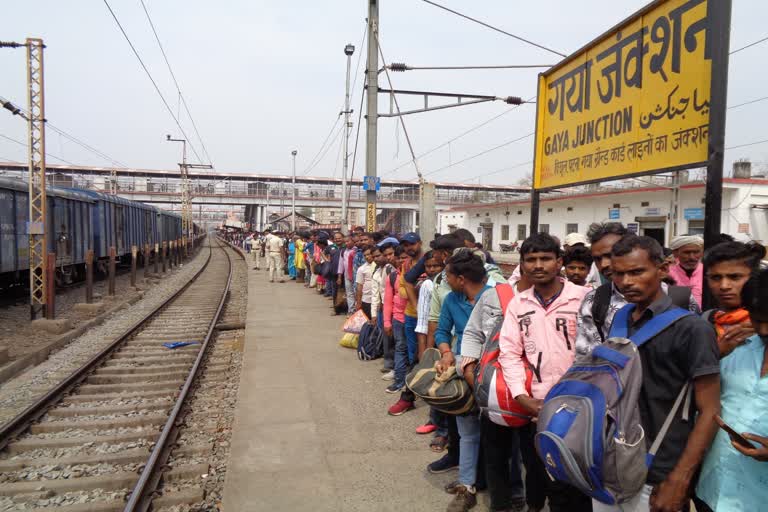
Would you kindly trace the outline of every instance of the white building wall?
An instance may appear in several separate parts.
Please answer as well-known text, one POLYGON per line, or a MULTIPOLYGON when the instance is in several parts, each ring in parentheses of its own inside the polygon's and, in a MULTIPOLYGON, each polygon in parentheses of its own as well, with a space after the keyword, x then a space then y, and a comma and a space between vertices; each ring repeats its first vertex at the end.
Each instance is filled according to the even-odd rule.
MULTIPOLYGON (((601 193, 566 196, 562 198, 542 200, 540 211, 540 224, 548 226, 549 232, 562 240, 570 228, 585 235, 591 222, 619 221, 627 225, 636 225, 639 234, 652 234, 654 228, 662 229, 665 245, 671 240, 669 214, 672 201, 672 190, 641 190, 610 194, 601 193), (618 218, 611 218, 610 211, 618 208, 618 218)), ((482 240, 483 227, 492 224, 493 238, 493 250, 498 250, 500 243, 508 243, 525 238, 530 234, 528 228, 530 209, 528 201, 500 205, 476 206, 463 211, 449 211, 440 213, 440 233, 447 233, 451 224, 468 229, 474 234, 478 241, 482 240), (508 226, 508 236, 503 237, 504 226, 508 226), (519 226, 524 226, 524 233, 518 233, 519 226)), ((734 235, 748 227, 748 236, 763 243, 768 242, 768 182, 755 184, 726 183, 723 194, 722 231, 734 235), (756 205, 766 205, 765 209, 755 208, 756 205)), ((678 234, 701 232, 703 220, 686 218, 686 209, 689 217, 699 209, 703 212, 704 186, 684 186, 680 191, 680 203, 677 214, 678 234)))

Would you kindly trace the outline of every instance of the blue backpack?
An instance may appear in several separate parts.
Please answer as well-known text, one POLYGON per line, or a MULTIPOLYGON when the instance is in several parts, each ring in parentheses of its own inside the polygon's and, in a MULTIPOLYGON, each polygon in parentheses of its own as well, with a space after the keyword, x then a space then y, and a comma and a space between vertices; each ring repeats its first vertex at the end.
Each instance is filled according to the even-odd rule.
MULTIPOLYGON (((642 364, 638 348, 677 321, 691 313, 680 308, 672 309, 653 317, 632 336, 628 336, 629 319, 636 305, 628 304, 615 314, 608 339, 586 356, 578 356, 573 365, 547 395, 538 419, 538 431, 535 437, 536 450, 551 478, 575 487, 585 494, 605 504, 614 505, 627 501, 640 492, 646 481, 648 469, 684 399, 690 399, 689 382, 681 390, 658 435, 648 449, 645 433, 641 424, 638 402, 642 386, 642 364)), ((684 420, 690 404, 683 407, 684 420)))

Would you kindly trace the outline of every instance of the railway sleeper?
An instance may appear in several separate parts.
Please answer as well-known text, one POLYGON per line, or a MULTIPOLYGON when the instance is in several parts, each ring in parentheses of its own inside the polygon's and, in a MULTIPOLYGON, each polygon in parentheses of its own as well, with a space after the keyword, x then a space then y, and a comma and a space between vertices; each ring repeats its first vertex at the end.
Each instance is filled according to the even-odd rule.
POLYGON ((137 411, 161 411, 170 409, 174 404, 169 400, 164 402, 111 406, 79 407, 61 407, 53 409, 46 414, 50 417, 65 418, 69 417, 105 415, 110 414, 129 413, 137 411))
POLYGON ((184 379, 190 374, 188 370, 161 372, 142 374, 95 374, 88 377, 86 381, 91 384, 95 384, 99 385, 103 384, 142 383, 159 382, 166 381, 170 379, 184 379))
MULTIPOLYGON (((14 458, 0 461, 0 472, 10 472, 32 467, 55 466, 93 465, 105 463, 117 465, 135 463, 144 463, 147 459, 150 452, 149 447, 129 449, 120 452, 89 455, 78 455, 67 457, 14 458)), ((199 443, 175 449, 173 453, 186 456, 197 456, 210 454, 213 450, 213 443, 199 443)))
MULTIPOLYGON (((86 503, 67 506, 48 507, 44 508, 50 512, 122 512, 125 507, 125 500, 111 500, 109 501, 94 501, 86 503)), ((203 500, 205 496, 204 490, 200 488, 195 488, 166 494, 153 500, 153 509, 156 510, 160 508, 186 504, 193 504, 203 500)))
POLYGON ((52 421, 44 421, 40 423, 32 425, 29 429, 31 434, 39 434, 61 432, 72 430, 106 430, 120 428, 134 428, 152 426, 158 426, 164 424, 168 418, 167 413, 159 414, 112 418, 100 420, 90 420, 72 421, 68 420, 52 421))
POLYGON ((165 359, 159 359, 155 365, 139 366, 112 366, 99 368, 95 373, 100 376, 117 375, 150 374, 160 372, 171 372, 183 370, 189 368, 189 364, 184 363, 172 364, 167 364, 163 365, 162 363, 167 363, 167 358, 165 359))
MULTIPOLYGON (((121 472, 105 475, 64 479, 44 480, 4 483, 0 488, 0 496, 12 496, 40 491, 50 490, 57 494, 62 494, 68 492, 95 490, 116 490, 132 488, 138 480, 139 476, 136 472, 121 472)), ((182 466, 172 469, 163 474, 163 478, 170 482, 191 479, 198 479, 208 472, 209 464, 202 463, 182 466)))
MULTIPOLYGON (((123 357, 107 361, 101 368, 130 367, 126 365, 150 365, 160 363, 168 363, 169 359, 172 359, 174 364, 181 364, 181 362, 186 360, 193 361, 197 357, 195 353, 175 353, 172 358, 169 358, 167 353, 159 353, 153 356, 143 355, 146 353, 142 352, 138 354, 125 353, 123 357)), ((135 368, 140 366, 129 366, 135 368)))
POLYGON ((19 440, 9 444, 6 448, 9 454, 14 455, 30 451, 41 449, 58 449, 71 448, 84 445, 112 445, 125 442, 130 442, 144 440, 152 441, 156 439, 159 433, 159 429, 146 430, 133 433, 109 435, 82 436, 75 438, 28 438, 19 440))
POLYGON ((135 398, 151 399, 164 398, 174 398, 179 395, 179 390, 172 391, 166 390, 142 391, 121 393, 107 393, 92 395, 72 395, 65 398, 62 402, 72 404, 95 403, 115 400, 119 400, 135 398))
POLYGON ((129 392, 147 390, 176 390, 183 382, 185 378, 177 378, 164 381, 160 381, 147 383, 140 383, 136 384, 132 383, 120 384, 84 384, 78 388, 78 393, 82 395, 96 395, 104 393, 129 392))

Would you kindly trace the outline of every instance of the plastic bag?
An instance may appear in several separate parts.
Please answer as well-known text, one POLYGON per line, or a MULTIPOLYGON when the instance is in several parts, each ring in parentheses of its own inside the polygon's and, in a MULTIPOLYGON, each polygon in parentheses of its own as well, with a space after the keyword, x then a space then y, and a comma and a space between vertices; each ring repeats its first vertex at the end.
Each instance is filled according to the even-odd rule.
POLYGON ((358 343, 358 335, 351 333, 345 333, 339 342, 339 346, 340 345, 344 347, 353 349, 357 349, 358 343))
POLYGON ((360 334, 363 326, 370 321, 362 310, 358 310, 346 320, 343 326, 342 330, 347 333, 360 334))

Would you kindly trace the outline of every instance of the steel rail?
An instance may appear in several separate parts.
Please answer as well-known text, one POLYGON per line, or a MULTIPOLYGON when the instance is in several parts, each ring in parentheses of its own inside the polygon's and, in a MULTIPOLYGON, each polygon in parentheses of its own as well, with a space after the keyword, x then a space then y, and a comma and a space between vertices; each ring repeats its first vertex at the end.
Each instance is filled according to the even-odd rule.
POLYGON ((168 457, 176 441, 183 422, 182 410, 185 405, 186 399, 193 384, 197 377, 202 362, 205 356, 220 316, 226 302, 232 279, 233 267, 232 258, 220 244, 220 248, 227 256, 229 265, 227 282, 221 295, 217 309, 212 319, 202 346, 181 390, 174 406, 157 440, 125 507, 123 512, 143 512, 150 509, 154 493, 157 489, 168 457))
POLYGON ((43 416, 51 406, 60 401, 62 397, 88 377, 89 374, 103 362, 135 333, 182 294, 207 268, 212 256, 213 248, 209 246, 209 252, 207 260, 196 274, 176 292, 163 302, 154 310, 128 328, 110 344, 95 355, 26 409, 0 427, 0 451, 9 444, 20 434, 27 430, 31 423, 43 416))

